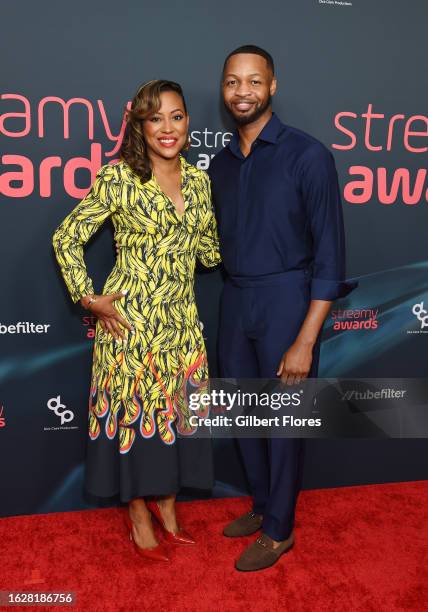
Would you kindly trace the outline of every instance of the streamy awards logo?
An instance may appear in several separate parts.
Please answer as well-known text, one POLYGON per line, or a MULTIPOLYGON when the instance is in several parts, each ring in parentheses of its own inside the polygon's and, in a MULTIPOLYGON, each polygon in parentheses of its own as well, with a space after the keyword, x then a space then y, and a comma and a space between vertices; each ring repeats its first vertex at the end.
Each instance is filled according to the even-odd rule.
MULTIPOLYGON (((123 140, 126 124, 125 113, 121 118, 120 127, 116 129, 117 120, 109 118, 104 101, 99 99, 95 101, 81 97, 75 97, 65 100, 58 96, 47 96, 32 104, 28 98, 21 94, 7 93, 0 96, 2 106, 0 114, 0 135, 9 140, 9 152, 2 155, 1 161, 3 169, 0 175, 0 193, 10 198, 22 199, 36 194, 43 198, 52 198, 52 175, 62 175, 63 186, 67 195, 80 200, 84 198, 95 178, 96 173, 102 164, 115 162, 123 140), (44 143, 44 150, 49 151, 48 141, 52 134, 50 128, 51 122, 61 117, 63 139, 68 141, 73 135, 73 126, 70 118, 72 110, 74 120, 79 123, 79 134, 82 125, 87 125, 87 136, 89 143, 89 157, 78 156, 65 159, 52 150, 50 154, 37 161, 19 153, 13 152, 13 144, 19 139, 34 139, 35 136, 44 143), (90 178, 88 188, 81 188, 76 183, 76 174, 82 170, 89 171, 90 178)), ((212 130, 207 127, 190 131, 191 147, 197 156, 196 166, 201 169, 207 169, 211 159, 217 150, 225 146, 230 140, 232 133, 212 130)), ((131 101, 127 101, 126 108, 130 109, 131 101)), ((56 126, 54 136, 58 138, 56 126)))
POLYGON ((335 309, 331 311, 330 315, 332 319, 333 323, 332 327, 334 331, 338 331, 351 330, 355 331, 368 330, 376 330, 378 327, 378 316, 379 308, 349 308, 347 309, 335 309))
POLYGON ((349 166, 348 173, 350 178, 344 186, 343 195, 345 201, 350 204, 365 205, 373 199, 382 205, 392 205, 400 201, 409 207, 428 201, 428 191, 426 183, 428 171, 425 164, 414 172, 405 167, 391 168, 388 158, 393 151, 396 155, 409 154, 417 156, 426 155, 428 148, 426 140, 427 134, 428 116, 417 114, 407 116, 398 112, 389 117, 381 112, 374 112, 373 104, 369 103, 366 111, 360 114, 352 111, 340 111, 334 117, 334 126, 347 139, 346 143, 332 143, 333 150, 342 151, 361 150, 363 154, 369 153, 365 161, 373 160, 373 166, 358 164, 349 166), (379 165, 375 165, 377 159, 381 160, 379 165))

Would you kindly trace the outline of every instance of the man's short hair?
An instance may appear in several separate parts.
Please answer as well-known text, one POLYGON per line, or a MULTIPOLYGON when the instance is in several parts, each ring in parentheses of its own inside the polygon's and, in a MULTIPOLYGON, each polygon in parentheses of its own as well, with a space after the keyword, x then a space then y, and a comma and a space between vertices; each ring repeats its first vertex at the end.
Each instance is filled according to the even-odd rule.
POLYGON ((264 58, 273 74, 274 74, 274 64, 272 56, 265 50, 257 46, 253 45, 245 45, 239 47, 230 53, 226 58, 223 67, 223 75, 225 70, 226 65, 230 57, 234 55, 241 54, 255 54, 260 56, 264 58))

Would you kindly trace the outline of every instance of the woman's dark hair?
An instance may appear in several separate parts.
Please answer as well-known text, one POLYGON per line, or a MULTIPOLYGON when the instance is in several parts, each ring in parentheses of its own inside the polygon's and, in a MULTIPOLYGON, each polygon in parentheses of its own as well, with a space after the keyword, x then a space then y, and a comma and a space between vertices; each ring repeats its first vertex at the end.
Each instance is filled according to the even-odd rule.
POLYGON ((152 173, 151 163, 147 153, 147 149, 143 133, 143 121, 158 111, 161 105, 160 95, 162 92, 171 91, 176 92, 182 98, 184 109, 187 115, 186 104, 181 86, 177 83, 167 80, 152 80, 140 86, 132 100, 130 109, 125 108, 126 126, 123 140, 119 152, 120 158, 126 161, 131 168, 140 178, 144 182, 150 180, 152 173))

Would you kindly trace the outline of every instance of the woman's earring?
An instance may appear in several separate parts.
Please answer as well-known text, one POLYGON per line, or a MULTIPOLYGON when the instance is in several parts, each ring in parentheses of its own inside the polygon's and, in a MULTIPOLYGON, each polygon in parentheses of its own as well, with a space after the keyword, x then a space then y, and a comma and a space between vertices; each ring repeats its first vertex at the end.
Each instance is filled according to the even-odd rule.
POLYGON ((187 152, 190 149, 191 145, 191 139, 190 135, 188 135, 186 143, 183 147, 183 150, 187 152))

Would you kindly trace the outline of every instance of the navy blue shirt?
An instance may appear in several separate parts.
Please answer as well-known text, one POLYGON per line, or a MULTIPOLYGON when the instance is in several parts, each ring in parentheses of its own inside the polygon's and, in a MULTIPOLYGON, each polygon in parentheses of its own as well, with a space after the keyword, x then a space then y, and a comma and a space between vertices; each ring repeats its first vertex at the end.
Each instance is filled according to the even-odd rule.
POLYGON ((246 158, 239 149, 239 132, 235 132, 229 144, 212 159, 208 171, 211 179, 213 200, 217 218, 222 258, 227 273, 232 276, 254 277, 280 273, 296 269, 309 269, 311 273, 311 299, 333 300, 346 295, 359 284, 345 280, 345 248, 343 214, 336 167, 332 154, 320 141, 300 130, 282 123, 274 112, 271 118, 253 143, 249 154, 246 158))

